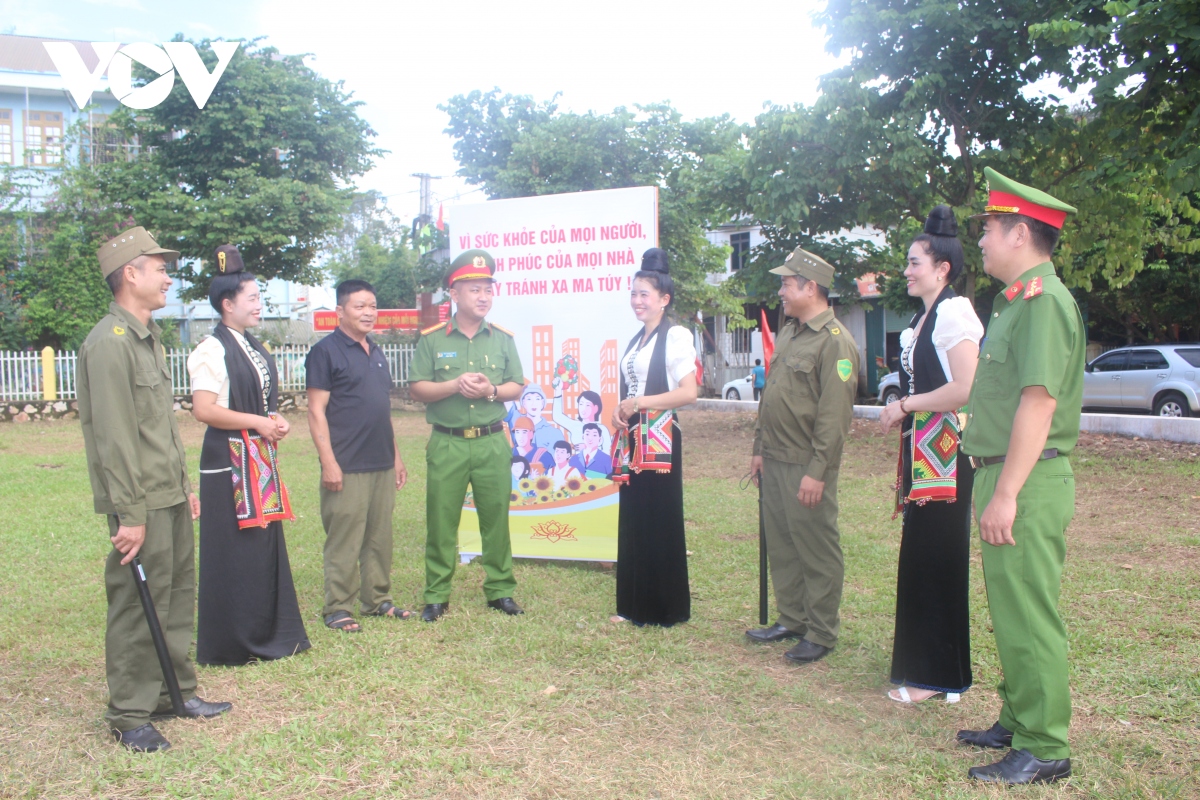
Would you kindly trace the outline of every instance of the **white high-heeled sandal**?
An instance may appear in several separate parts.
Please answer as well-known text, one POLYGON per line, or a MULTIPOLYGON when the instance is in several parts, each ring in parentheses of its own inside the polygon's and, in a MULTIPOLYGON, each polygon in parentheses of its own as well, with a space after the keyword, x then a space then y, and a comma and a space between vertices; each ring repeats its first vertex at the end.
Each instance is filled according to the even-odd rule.
POLYGON ((939 694, 944 695, 945 702, 950 703, 955 703, 959 702, 962 694, 949 692, 938 692, 920 701, 914 701, 910 696, 906 686, 900 686, 896 691, 899 697, 893 696, 892 691, 887 692, 887 697, 891 700, 903 704, 918 704, 937 697, 939 694))

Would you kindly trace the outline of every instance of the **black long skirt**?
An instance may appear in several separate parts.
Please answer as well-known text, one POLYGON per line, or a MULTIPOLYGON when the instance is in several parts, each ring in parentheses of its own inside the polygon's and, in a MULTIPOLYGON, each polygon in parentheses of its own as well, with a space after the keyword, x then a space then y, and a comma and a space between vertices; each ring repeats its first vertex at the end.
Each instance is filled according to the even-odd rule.
POLYGON ((969 624, 969 557, 973 471, 968 458, 960 452, 957 461, 957 499, 955 503, 931 502, 919 506, 912 502, 905 506, 899 560, 894 644, 890 678, 892 683, 929 690, 962 693, 972 685, 969 624))
POLYGON ((690 617, 690 596, 683 509, 682 458, 682 436, 677 423, 672 432, 672 470, 668 473, 645 471, 631 475, 629 482, 619 488, 618 557, 616 583, 617 614, 636 623, 668 626, 687 621, 690 617))
POLYGON ((253 660, 268 660, 282 658, 311 648, 299 610, 281 522, 270 523, 266 528, 238 529, 230 472, 219 472, 200 475, 200 496, 201 502, 198 591, 197 663, 209 665, 241 665, 253 660))

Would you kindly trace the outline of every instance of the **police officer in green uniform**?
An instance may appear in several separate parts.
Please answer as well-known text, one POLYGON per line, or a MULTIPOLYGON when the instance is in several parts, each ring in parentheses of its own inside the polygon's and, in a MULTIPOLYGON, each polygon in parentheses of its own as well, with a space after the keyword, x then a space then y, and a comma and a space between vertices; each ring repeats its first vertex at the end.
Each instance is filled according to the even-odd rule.
POLYGON ((511 449, 503 424, 506 401, 516 401, 522 392, 524 377, 512 333, 484 320, 493 303, 494 259, 484 250, 468 250, 452 262, 447 282, 457 313, 448 321, 423 331, 409 371, 411 397, 427 404, 426 419, 434 427, 427 448, 427 521, 425 606, 420 618, 429 623, 447 613, 457 553, 458 528, 468 483, 479 518, 485 575, 484 590, 489 606, 513 616, 524 612, 511 597, 516 584, 513 576, 508 517, 511 486, 511 449))
POLYGON ((1076 302, 1056 274, 1050 259, 1067 215, 1076 210, 1042 191, 1017 183, 988 168, 989 197, 980 244, 985 271, 1006 287, 994 300, 971 394, 961 446, 975 468, 975 505, 981 533, 983 569, 1003 679, 997 690, 1003 703, 998 722, 987 731, 959 731, 958 740, 978 746, 1012 749, 1000 762, 968 770, 973 779, 1010 784, 1054 781, 1071 775, 1067 736, 1070 717, 1066 630, 1057 609, 1065 551, 1064 532, 1074 513, 1074 478, 1069 458, 1079 434, 1086 341, 1085 329, 1076 302))
POLYGON ((779 331, 760 403, 750 470, 756 484, 760 485, 769 561, 779 615, 775 625, 745 632, 750 639, 765 643, 800 638, 800 642, 784 655, 796 664, 819 661, 835 647, 840 627, 839 611, 844 571, 838 528, 837 481, 844 442, 850 428, 856 394, 859 359, 858 348, 846 329, 834 316, 828 297, 834 274, 832 265, 798 247, 772 273, 783 276, 779 294, 787 321, 779 331))
POLYGON ((106 667, 110 699, 105 719, 118 742, 134 751, 145 752, 169 749, 170 744, 150 722, 151 717, 174 714, 129 562, 140 557, 189 717, 212 717, 231 709, 230 703, 209 703, 195 695, 196 675, 189 653, 194 624, 194 520, 200 513, 199 500, 191 490, 183 444, 173 413, 172 381, 152 312, 165 306, 166 293, 172 283, 165 266, 180 253, 162 248, 143 227, 134 227, 107 242, 97 251, 101 270, 115 297, 108 314, 94 327, 79 350, 77 365, 77 394, 95 511, 106 515, 113 548, 105 562, 107 602, 106 667))

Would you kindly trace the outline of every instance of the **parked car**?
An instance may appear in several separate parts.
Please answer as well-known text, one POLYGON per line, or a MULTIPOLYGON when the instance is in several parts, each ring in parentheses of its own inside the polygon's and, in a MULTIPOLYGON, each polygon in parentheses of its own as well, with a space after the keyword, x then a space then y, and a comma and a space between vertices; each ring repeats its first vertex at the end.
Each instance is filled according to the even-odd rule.
POLYGON ((1186 417, 1200 415, 1200 343, 1129 347, 1105 352, 1085 367, 1083 394, 1084 410, 1137 412, 1169 417, 1186 417))
POLYGON ((880 380, 878 390, 878 400, 881 405, 888 405, 898 400, 901 396, 900 383, 900 375, 899 370, 886 375, 880 380))
POLYGON ((728 382, 722 387, 721 396, 728 400, 754 400, 753 381, 753 373, 741 379, 735 379, 728 382))

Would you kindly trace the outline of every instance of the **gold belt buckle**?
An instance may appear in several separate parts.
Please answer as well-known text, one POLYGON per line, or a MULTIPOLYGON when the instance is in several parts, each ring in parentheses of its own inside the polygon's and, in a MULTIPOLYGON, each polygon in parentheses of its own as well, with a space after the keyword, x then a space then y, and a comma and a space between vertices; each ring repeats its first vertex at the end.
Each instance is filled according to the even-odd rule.
POLYGON ((469 439, 473 439, 479 436, 480 429, 477 427, 473 427, 469 428, 463 428, 463 438, 469 439))

